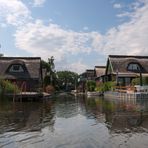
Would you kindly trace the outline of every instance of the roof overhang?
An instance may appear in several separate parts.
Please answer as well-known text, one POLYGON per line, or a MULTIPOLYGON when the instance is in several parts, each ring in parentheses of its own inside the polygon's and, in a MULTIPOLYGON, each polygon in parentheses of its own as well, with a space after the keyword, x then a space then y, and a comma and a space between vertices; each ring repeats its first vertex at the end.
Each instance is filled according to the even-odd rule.
MULTIPOLYGON (((113 73, 113 75, 118 75, 118 77, 139 77, 140 75, 140 73, 113 73)), ((148 77, 148 73, 141 73, 143 77, 148 77)))

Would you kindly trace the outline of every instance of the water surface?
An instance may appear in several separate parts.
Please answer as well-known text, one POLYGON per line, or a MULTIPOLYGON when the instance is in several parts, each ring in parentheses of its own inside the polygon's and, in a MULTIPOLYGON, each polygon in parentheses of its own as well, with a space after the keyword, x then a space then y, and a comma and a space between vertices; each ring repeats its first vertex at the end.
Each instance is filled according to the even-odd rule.
POLYGON ((62 96, 41 102, 17 102, 13 103, 9 101, 0 101, 0 147, 5 148, 120 148, 148 148, 148 100, 144 100, 112 99, 101 98, 97 97, 93 98, 87 98, 84 96, 62 96))

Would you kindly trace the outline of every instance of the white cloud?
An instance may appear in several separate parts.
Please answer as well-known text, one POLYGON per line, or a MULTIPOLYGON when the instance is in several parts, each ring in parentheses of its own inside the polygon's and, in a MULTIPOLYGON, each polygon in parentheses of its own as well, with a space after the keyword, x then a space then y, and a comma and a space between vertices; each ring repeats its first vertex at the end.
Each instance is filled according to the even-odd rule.
POLYGON ((120 18, 124 17, 128 17, 132 14, 129 12, 122 12, 122 13, 115 15, 120 18))
POLYGON ((87 71, 85 70, 89 68, 88 65, 81 63, 83 62, 78 61, 78 62, 73 63, 68 66, 68 70, 69 69, 74 72, 77 72, 78 74, 82 74, 80 73, 87 71))
MULTIPOLYGON (((41 56, 44 60, 51 56, 54 56, 61 69, 68 68, 74 71, 81 72, 87 68, 88 66, 79 61, 72 63, 66 62, 67 57, 69 58, 74 55, 78 55, 83 53, 88 54, 94 51, 97 51, 99 55, 117 54, 121 54, 128 55, 126 54, 143 55, 148 55, 148 41, 147 43, 148 35, 148 0, 138 0, 130 6, 133 6, 133 10, 129 12, 127 11, 121 14, 118 14, 119 17, 129 17, 128 21, 116 27, 110 28, 104 36, 98 32, 77 32, 72 30, 68 30, 50 21, 48 25, 46 25, 40 20, 31 20, 30 22, 31 17, 31 13, 27 7, 22 1, 18 0, 4 0, 0 0, 0 20, 1 26, 6 27, 5 23, 16 26, 15 41, 16 46, 20 49, 28 52, 35 56, 41 56), (59 64, 62 63, 62 65, 59 64)), ((46 1, 42 0, 38 1, 34 1, 34 5, 35 4, 39 6, 41 5, 46 1)), ((117 4, 113 6, 118 8, 122 5, 117 4)), ((84 27, 84 31, 88 29, 84 27)), ((95 63, 95 65, 99 65, 99 63, 95 63)))
POLYGON ((91 32, 87 33, 83 32, 75 32, 71 30, 67 30, 55 24, 51 23, 48 24, 50 25, 44 25, 42 21, 40 20, 35 20, 37 21, 33 23, 29 23, 18 29, 15 34, 16 47, 17 47, 22 50, 24 50, 28 52, 33 54, 35 56, 40 56, 44 59, 47 60, 50 56, 54 56, 58 65, 60 65, 61 70, 62 68, 66 69, 68 68, 75 71, 79 72, 85 69, 87 66, 83 64, 80 62, 77 63, 77 67, 76 64, 66 63, 66 59, 70 59, 69 57, 73 56, 74 55, 79 55, 79 53, 89 54, 95 50, 96 50, 98 43, 101 42, 101 37, 102 37, 99 33, 95 32, 91 32), (62 67, 61 65, 60 63, 62 63, 62 67))
POLYGON ((117 9, 122 8, 122 5, 118 3, 114 4, 113 7, 117 9))
MULTIPOLYGON (((97 32, 77 32, 70 30, 65 29, 58 25, 51 22, 46 26, 41 20, 37 20, 33 23, 29 23, 25 25, 17 30, 15 36, 16 42, 16 46, 20 49, 27 51, 33 54, 33 55, 40 56, 45 59, 53 55, 59 64, 64 59, 69 56, 70 58, 73 54, 78 55, 81 53, 88 54, 95 51, 104 55, 112 54, 137 55, 147 55, 148 53, 147 46, 148 48, 148 41, 147 43, 148 35, 148 1, 145 0, 143 7, 138 7, 135 11, 127 12, 129 18, 129 21, 122 24, 116 27, 109 29, 105 35, 103 35, 97 32)), ((69 67, 75 71, 79 72, 88 67, 80 62, 72 63, 63 64, 63 68, 69 67)), ((99 65, 99 63, 95 63, 95 65, 99 65)))
POLYGON ((15 35, 16 41, 16 46, 20 49, 26 50, 27 51, 35 55, 39 55, 46 59, 48 57, 53 55, 58 61, 62 59, 63 57, 67 55, 71 55, 81 53, 88 53, 94 50, 92 47, 95 42, 99 41, 100 38, 101 40, 101 35, 100 35, 96 32, 85 33, 83 32, 75 32, 71 30, 66 30, 55 24, 50 23, 49 25, 45 26, 41 20, 38 20, 34 23, 29 23, 27 24, 23 27, 17 30, 15 35))
POLYGON ((33 6, 38 7, 43 6, 43 4, 44 4, 46 0, 33 0, 33 6))
POLYGON ((28 8, 19 0, 11 0, 11 3, 10 0, 0 0, 0 23, 4 23, 16 26, 21 25, 22 25, 27 22, 27 21, 31 19, 30 14, 30 12, 28 8))
MULTIPOLYGON (((144 0, 144 4, 142 7, 138 7, 135 11, 130 13, 130 15, 129 13, 130 21, 122 24, 117 27, 111 29, 106 33, 105 38, 105 43, 103 46, 104 53, 109 54, 123 54, 128 55, 126 54, 137 55, 147 55, 148 53, 147 46, 148 48, 148 41, 147 43, 148 35, 148 0, 144 0)), ((141 3, 141 0, 140 1, 141 3)))
POLYGON ((82 74, 80 73, 87 71, 85 70, 90 68, 90 67, 82 62, 81 60, 71 63, 70 63, 65 59, 61 60, 63 61, 58 62, 54 61, 57 63, 55 64, 59 66, 56 66, 57 71, 68 70, 75 72, 79 73, 77 74, 82 74))

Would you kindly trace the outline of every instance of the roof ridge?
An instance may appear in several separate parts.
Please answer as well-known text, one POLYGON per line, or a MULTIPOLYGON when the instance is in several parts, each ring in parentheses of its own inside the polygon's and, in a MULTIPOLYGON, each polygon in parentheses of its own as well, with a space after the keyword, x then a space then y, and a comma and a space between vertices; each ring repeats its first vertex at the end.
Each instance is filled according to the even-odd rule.
POLYGON ((148 56, 142 56, 130 55, 109 55, 110 58, 115 58, 113 57, 120 58, 127 58, 125 57, 130 58, 148 58, 148 56))
POLYGON ((0 57, 0 59, 41 59, 41 57, 0 57))
POLYGON ((106 66, 95 66, 95 68, 106 68, 106 66))

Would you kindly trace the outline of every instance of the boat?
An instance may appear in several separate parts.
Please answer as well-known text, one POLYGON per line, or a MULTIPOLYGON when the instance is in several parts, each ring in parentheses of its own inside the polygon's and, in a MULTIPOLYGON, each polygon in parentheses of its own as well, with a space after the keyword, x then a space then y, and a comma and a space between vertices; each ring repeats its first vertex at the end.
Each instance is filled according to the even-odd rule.
POLYGON ((102 96, 104 94, 101 92, 89 92, 88 90, 87 95, 88 96, 102 96))

